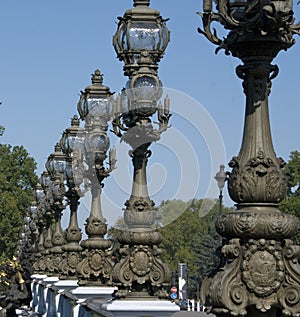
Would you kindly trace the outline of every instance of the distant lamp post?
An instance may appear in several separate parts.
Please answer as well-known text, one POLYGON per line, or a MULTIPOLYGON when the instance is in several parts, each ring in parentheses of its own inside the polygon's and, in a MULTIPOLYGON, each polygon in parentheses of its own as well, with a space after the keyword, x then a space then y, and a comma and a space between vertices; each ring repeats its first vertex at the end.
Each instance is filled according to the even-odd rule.
POLYGON ((225 185, 225 183, 227 179, 227 175, 225 171, 225 167, 222 163, 222 165, 220 165, 220 170, 219 170, 214 178, 216 179, 219 190, 219 217, 222 213, 222 207, 223 193, 223 189, 225 185))
POLYGON ((54 214, 52 208, 53 200, 52 189, 52 183, 50 175, 46 169, 41 175, 40 180, 40 184, 42 188, 36 189, 36 197, 37 201, 38 205, 38 225, 41 231, 38 245, 38 249, 41 255, 35 265, 36 268, 40 274, 49 274, 47 266, 49 262, 47 259, 50 255, 50 250, 53 246, 52 241, 52 228, 51 226, 54 214), (40 199, 37 198, 38 196, 42 198, 40 199))
POLYGON ((110 144, 109 137, 107 136, 108 124, 112 117, 112 105, 113 99, 109 88, 103 85, 103 76, 99 70, 96 70, 92 76, 92 85, 88 86, 82 93, 78 105, 78 111, 85 123, 84 160, 88 168, 84 172, 85 177, 89 180, 90 184, 92 200, 90 214, 86 221, 85 230, 88 238, 80 243, 83 249, 82 260, 77 266, 78 284, 82 286, 98 286, 111 285, 111 272, 113 264, 110 251, 111 241, 105 239, 104 237, 107 232, 107 224, 102 212, 101 201, 101 192, 104 185, 103 181, 115 167, 116 160, 114 148, 109 151, 109 167, 105 168, 104 164, 110 144))
POLYGON ((135 298, 163 297, 167 295, 165 289, 171 278, 169 269, 160 258, 161 250, 158 245, 162 242, 162 236, 155 228, 155 218, 157 214, 157 209, 154 202, 150 199, 148 191, 146 171, 148 159, 151 155, 149 148, 153 142, 158 141, 162 132, 168 129, 170 100, 166 96, 163 106, 159 101, 162 95, 162 84, 158 76, 158 63, 163 56, 169 41, 169 32, 164 19, 160 16, 160 12, 149 7, 150 0, 134 0, 134 8, 127 10, 122 18, 119 18, 119 23, 117 31, 113 39, 113 43, 119 59, 124 62, 124 74, 129 78, 126 84, 126 88, 118 97, 115 104, 113 127, 114 133, 133 148, 129 151, 133 164, 133 183, 130 198, 125 202, 124 219, 128 229, 121 232, 119 239, 121 246, 120 252, 121 260, 114 266, 112 274, 114 283, 118 286, 118 290, 115 294, 116 298, 130 297, 135 298), (158 129, 154 128, 151 118, 156 112, 158 117, 158 129))
POLYGON ((278 206, 285 197, 287 190, 287 179, 283 170, 284 162, 274 151, 270 126, 268 97, 271 92, 272 80, 278 75, 279 67, 271 63, 280 51, 289 49, 295 42, 293 35, 300 34, 300 24, 295 25, 294 21, 292 1, 280 0, 267 0, 263 1, 251 0, 203 0, 203 13, 201 13, 203 29, 197 29, 218 47, 216 51, 224 49, 226 54, 239 58, 243 64, 236 67, 236 74, 243 82, 243 87, 246 98, 246 105, 243 136, 240 150, 237 156, 233 157, 229 164, 232 170, 228 175, 228 193, 236 205, 236 211, 219 217, 216 226, 218 232, 224 239, 221 264, 214 276, 202 283, 202 300, 205 304, 208 313, 212 313, 218 316, 265 316, 272 317, 284 315, 300 316, 299 280, 300 282, 299 247, 292 240, 300 226, 299 218, 279 212, 278 206), (218 37, 216 29, 211 25, 219 21, 229 32, 222 39, 218 37), (212 11, 215 5, 216 12, 212 11))
POLYGON ((65 155, 66 162, 65 171, 65 176, 67 188, 65 195, 70 209, 69 225, 65 232, 66 244, 62 245, 63 255, 63 259, 59 266, 59 269, 61 273, 60 278, 63 279, 77 279, 76 268, 82 257, 82 248, 79 243, 82 236, 81 229, 79 228, 78 221, 77 211, 79 203, 80 197, 84 194, 87 189, 81 187, 84 178, 83 171, 83 153, 84 129, 80 127, 79 117, 75 114, 71 121, 71 126, 65 130, 61 139, 60 143, 62 151, 65 155))
MULTIPOLYGON (((35 261, 33 265, 35 273, 43 273, 40 264, 42 260, 42 253, 44 249, 44 236, 46 227, 45 214, 45 209, 44 205, 45 201, 45 193, 40 183, 38 183, 35 188, 34 194, 35 196, 35 201, 30 205, 29 209, 29 213, 34 221, 36 222, 37 226, 37 233, 35 245, 35 261)), ((41 181, 41 176, 40 181, 41 181)))
POLYGON ((52 238, 52 243, 53 247, 50 249, 49 262, 46 264, 50 274, 59 274, 59 266, 63 259, 63 253, 62 246, 65 242, 64 234, 62 229, 61 222, 62 212, 65 208, 64 199, 65 191, 64 180, 65 168, 66 164, 65 160, 65 156, 62 152, 59 142, 55 146, 55 151, 48 158, 46 164, 46 168, 50 175, 52 183, 51 189, 52 197, 52 202, 49 207, 52 209, 55 223, 55 229, 52 238))

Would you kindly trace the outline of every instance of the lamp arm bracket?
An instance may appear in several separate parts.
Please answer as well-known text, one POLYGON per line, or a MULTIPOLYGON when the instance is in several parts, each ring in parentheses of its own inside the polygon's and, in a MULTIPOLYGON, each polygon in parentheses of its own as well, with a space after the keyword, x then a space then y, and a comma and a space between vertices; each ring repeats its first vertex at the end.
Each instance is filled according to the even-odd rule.
POLYGON ((221 44, 222 40, 218 38, 216 29, 214 27, 212 33, 211 27, 211 23, 219 20, 219 16, 217 14, 213 13, 203 13, 199 12, 197 13, 202 19, 202 21, 204 30, 203 30, 200 28, 197 29, 199 33, 204 35, 208 40, 214 44, 219 45, 221 44))

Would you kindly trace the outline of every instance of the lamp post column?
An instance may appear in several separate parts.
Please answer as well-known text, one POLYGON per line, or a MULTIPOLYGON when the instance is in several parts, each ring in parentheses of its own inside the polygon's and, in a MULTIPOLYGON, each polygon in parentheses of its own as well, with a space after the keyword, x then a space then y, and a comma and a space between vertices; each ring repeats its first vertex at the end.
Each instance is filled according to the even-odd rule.
POLYGON ((126 84, 126 88, 117 99, 113 124, 114 132, 118 136, 131 147, 129 154, 132 158, 133 166, 133 182, 131 196, 125 204, 124 219, 128 229, 121 232, 119 239, 121 246, 120 250, 121 260, 114 266, 112 274, 114 283, 119 287, 115 295, 116 298, 129 298, 141 300, 145 298, 162 298, 166 296, 165 288, 171 278, 169 268, 160 258, 161 250, 158 245, 162 242, 162 236, 155 228, 154 223, 157 210, 154 203, 149 196, 147 185, 146 168, 148 159, 152 153, 149 149, 152 143, 159 140, 161 133, 167 130, 170 116, 169 111, 169 98, 165 97, 164 107, 159 101, 162 96, 162 84, 158 76, 158 63, 163 56, 169 41, 169 32, 164 19, 160 16, 160 12, 149 7, 151 1, 145 0, 134 0, 134 8, 127 10, 120 20, 117 31, 113 39, 114 47, 120 60, 124 62, 124 74, 129 78, 126 84), (151 118, 156 112, 158 116, 159 125, 157 129, 153 126, 151 118))
MULTIPOLYGON (((90 181, 91 195, 91 207, 90 214, 86 221, 85 229, 89 239, 81 241, 81 246, 83 249, 82 260, 77 266, 77 272, 80 286, 111 286, 111 272, 113 264, 110 251, 111 241, 104 238, 107 231, 107 224, 102 212, 101 203, 101 192, 104 185, 103 181, 115 167, 115 149, 109 150, 109 168, 105 169, 104 164, 110 144, 109 138, 107 135, 108 123, 112 116, 112 95, 108 87, 103 85, 103 76, 99 70, 96 70, 92 76, 92 85, 88 86, 81 95, 78 105, 78 111, 85 123, 84 159, 87 165, 85 176, 90 181)), ((109 296, 114 291, 111 288, 109 296)))
POLYGON ((66 279, 77 280, 76 268, 82 259, 82 248, 79 244, 82 236, 81 230, 78 224, 78 218, 77 214, 80 197, 84 194, 85 188, 81 191, 81 185, 83 181, 83 143, 84 133, 83 128, 80 127, 79 119, 76 114, 71 121, 71 126, 64 131, 61 141, 61 148, 66 157, 66 168, 65 172, 66 176, 66 183, 68 188, 65 195, 67 199, 70 210, 69 224, 65 232, 66 243, 62 245, 63 255, 63 259, 59 266, 61 274, 60 279, 66 279))
POLYGON ((281 213, 278 208, 279 204, 285 197, 287 185, 287 179, 282 169, 284 165, 283 159, 277 157, 273 148, 269 119, 268 100, 272 80, 278 75, 278 67, 271 62, 281 50, 285 50, 294 44, 293 34, 298 33, 299 26, 293 25, 293 14, 291 1, 233 1, 221 0, 217 1, 218 14, 212 12, 212 1, 205 0, 202 15, 204 30, 198 30, 221 49, 225 49, 225 52, 241 59, 243 65, 237 67, 236 73, 243 81, 243 86, 246 97, 246 105, 243 140, 239 154, 230 161, 229 165, 232 169, 228 179, 229 196, 237 203, 237 211, 221 216, 216 223, 217 230, 226 239, 222 249, 222 264, 215 276, 203 282, 201 293, 208 311, 220 316, 230 315, 241 316, 275 316, 283 314, 297 316, 300 312, 300 300, 299 296, 300 268, 298 262, 300 247, 293 244, 292 238, 299 228, 299 221, 296 217, 281 213), (220 41, 215 32, 209 30, 212 21, 219 21, 230 31, 227 37, 220 41))

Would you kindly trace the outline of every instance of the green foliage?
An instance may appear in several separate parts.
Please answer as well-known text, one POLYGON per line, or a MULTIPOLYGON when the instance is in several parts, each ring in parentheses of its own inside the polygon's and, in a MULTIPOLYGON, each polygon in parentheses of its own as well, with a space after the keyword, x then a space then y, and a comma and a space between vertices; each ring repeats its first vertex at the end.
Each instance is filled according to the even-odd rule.
MULTIPOLYGON (((290 158, 286 165, 284 169, 288 177, 288 189, 287 198, 281 203, 280 208, 281 211, 290 214, 292 214, 300 218, 300 151, 292 151, 290 154, 290 158)), ((295 239, 295 242, 299 244, 300 242, 300 232, 295 239)))
POLYGON ((16 146, 12 148, 10 145, 6 145, 0 144, 0 234, 1 238, 0 243, 0 262, 12 258, 15 252, 19 232, 23 223, 23 219, 30 203, 33 199, 33 189, 37 182, 37 177, 35 173, 36 165, 34 159, 30 157, 23 146, 16 146))
MULTIPOLYGON (((179 262, 187 263, 188 273, 188 291, 190 297, 195 296, 196 290, 201 283, 204 277, 208 275, 216 269, 219 263, 219 258, 216 253, 221 243, 221 238, 217 233, 215 229, 215 222, 218 216, 220 206, 213 201, 200 199, 187 202, 176 200, 164 202, 160 208, 166 216, 171 214, 171 209, 173 209, 173 215, 179 215, 175 220, 159 230, 163 236, 163 242, 161 246, 163 250, 162 260, 167 263, 172 271, 177 271, 179 262), (214 206, 208 211, 207 206, 214 206)), ((227 212, 231 209, 223 208, 223 212, 227 212)))

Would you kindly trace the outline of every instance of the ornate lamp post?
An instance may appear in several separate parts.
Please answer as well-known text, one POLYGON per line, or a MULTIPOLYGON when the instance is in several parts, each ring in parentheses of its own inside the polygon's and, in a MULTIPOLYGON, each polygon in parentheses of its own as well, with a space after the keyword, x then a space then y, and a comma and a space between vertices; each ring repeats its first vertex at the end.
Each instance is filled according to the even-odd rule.
POLYGON ((229 166, 233 168, 228 180, 229 195, 237 204, 237 212, 222 216, 217 222, 217 231, 228 240, 222 249, 223 257, 222 266, 213 278, 202 284, 202 300, 206 301, 206 308, 217 315, 250 315, 255 316, 298 315, 300 311, 300 299, 299 294, 300 270, 298 262, 300 247, 293 244, 292 238, 300 227, 297 217, 281 213, 278 209, 278 205, 283 199, 286 193, 286 177, 282 170, 284 163, 282 159, 277 157, 273 149, 268 112, 268 97, 271 87, 271 80, 278 75, 278 66, 270 64, 280 50, 286 50, 294 44, 293 34, 299 33, 299 25, 293 25, 294 20, 291 1, 280 0, 252 1, 216 0, 218 13, 212 12, 212 0, 204 0, 202 17, 204 30, 198 30, 219 47, 216 50, 225 49, 225 53, 242 59, 243 65, 237 67, 236 73, 243 81, 243 86, 246 97, 246 110, 243 140, 239 154, 231 160, 229 166), (220 41, 215 31, 211 33, 210 26, 213 21, 219 21, 229 32, 226 38, 220 41))
POLYGON ((47 267, 50 274, 56 273, 56 274, 60 273, 59 270, 59 266, 62 261, 62 252, 63 254, 62 246, 65 242, 64 235, 61 225, 61 221, 62 211, 66 208, 63 202, 65 193, 64 183, 65 163, 65 155, 62 153, 59 142, 55 146, 55 151, 48 158, 46 164, 46 168, 50 176, 52 183, 51 190, 53 202, 50 205, 54 215, 55 226, 55 230, 52 237, 52 244, 53 246, 50 250, 50 255, 48 259, 47 267))
POLYGON ((92 76, 92 85, 88 86, 81 94, 80 100, 78 104, 78 110, 81 117, 85 122, 85 141, 84 146, 85 150, 84 157, 87 168, 85 175, 90 182, 92 200, 90 214, 86 222, 85 229, 88 239, 81 242, 81 245, 84 250, 82 254, 83 258, 77 267, 77 272, 79 280, 78 284, 82 286, 102 286, 111 284, 110 273, 112 269, 111 251, 109 251, 111 244, 110 240, 103 239, 107 231, 107 225, 102 213, 101 202, 101 190, 104 185, 103 181, 115 167, 115 149, 109 151, 109 169, 104 168, 104 162, 107 157, 107 153, 110 143, 107 135, 108 123, 112 116, 112 97, 109 88, 103 85, 103 77, 98 69, 92 76))
POLYGON ((83 180, 83 164, 82 160, 83 153, 82 149, 84 137, 84 133, 83 128, 80 127, 78 116, 76 114, 71 121, 71 126, 64 131, 61 141, 61 147, 64 154, 65 154, 66 164, 65 172, 66 182, 68 189, 65 194, 70 208, 70 216, 69 225, 65 232, 66 244, 62 245, 63 255, 63 260, 60 264, 59 268, 62 273, 60 277, 62 279, 77 279, 76 272, 76 267, 82 258, 81 254, 82 248, 79 243, 82 236, 81 230, 78 225, 77 208, 78 210, 79 200, 83 193, 80 187, 83 180))
POLYGON ((129 153, 132 158, 134 169, 132 191, 130 198, 125 204, 124 217, 128 230, 122 232, 119 238, 121 245, 120 253, 121 257, 120 262, 113 267, 113 280, 119 288, 115 298, 125 297, 138 298, 153 296, 165 296, 164 286, 170 281, 170 273, 168 267, 161 261, 160 256, 161 251, 158 246, 162 240, 161 234, 154 229, 156 209, 148 193, 146 171, 147 161, 151 154, 149 148, 152 142, 159 140, 161 133, 167 129, 169 118, 169 97, 164 100, 164 108, 158 101, 162 94, 162 85, 158 76, 158 62, 162 57, 169 41, 169 32, 164 20, 160 15, 159 11, 149 8, 150 1, 134 0, 134 8, 126 11, 123 18, 119 18, 119 25, 113 40, 113 43, 119 59, 125 63, 124 74, 129 77, 126 88, 117 99, 115 107, 116 116, 113 122, 114 133, 133 148, 129 153), (152 124, 151 116, 158 112, 159 128, 155 129, 152 124))
POLYGON ((51 207, 53 200, 51 189, 52 183, 49 173, 45 170, 42 174, 40 178, 40 183, 41 187, 37 186, 35 192, 36 199, 37 203, 38 219, 39 233, 40 231, 38 246, 38 258, 34 265, 36 271, 40 274, 44 274, 48 273, 47 266, 47 258, 49 255, 49 250, 53 247, 52 242, 51 226, 53 215, 51 207))

